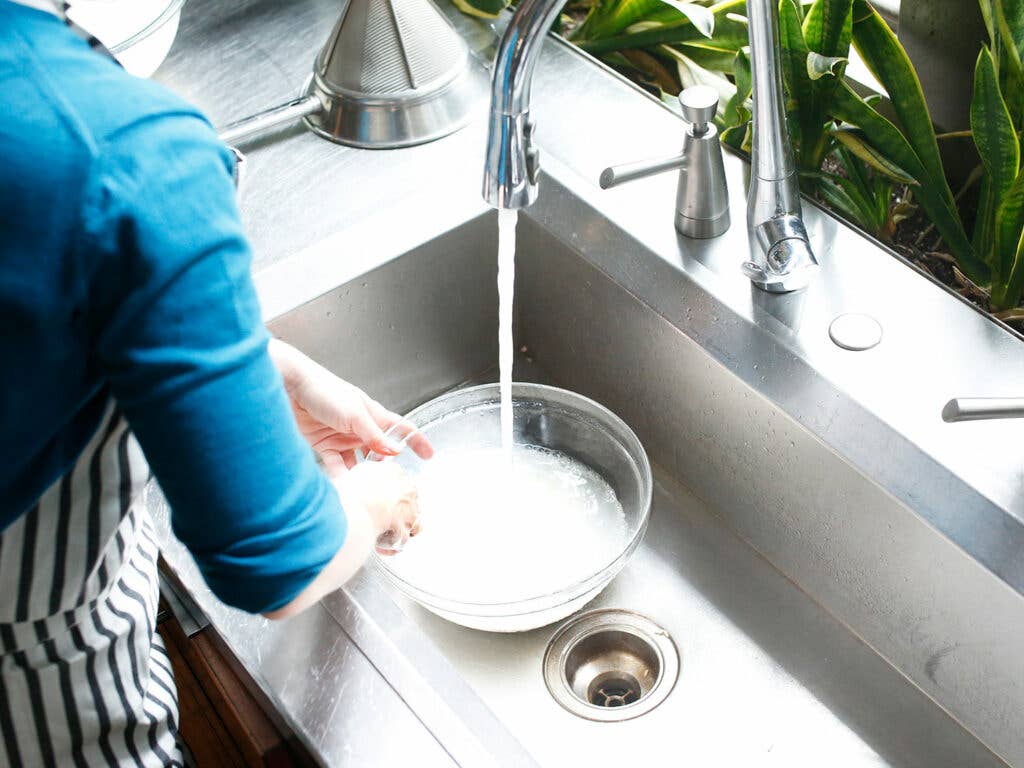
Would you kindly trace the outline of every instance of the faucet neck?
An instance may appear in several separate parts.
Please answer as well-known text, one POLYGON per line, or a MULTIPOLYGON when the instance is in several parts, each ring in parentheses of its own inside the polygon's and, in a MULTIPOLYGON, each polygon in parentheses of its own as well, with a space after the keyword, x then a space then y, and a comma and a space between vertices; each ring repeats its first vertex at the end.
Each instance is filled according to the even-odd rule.
POLYGON ((795 160, 787 126, 782 77, 781 54, 779 38, 779 16, 777 0, 748 0, 747 4, 752 75, 753 113, 752 166, 757 177, 766 181, 781 181, 795 174, 795 160))
POLYGON ((782 77, 778 0, 747 0, 753 95, 753 129, 752 168, 748 198, 748 226, 751 238, 751 259, 742 265, 742 269, 755 285, 770 292, 787 292, 805 287, 819 268, 804 224, 795 160, 787 126, 782 77))
POLYGON ((514 116, 526 114, 529 110, 533 75, 546 34, 551 28, 566 0, 521 0, 500 41, 493 68, 491 84, 491 112, 514 116))
POLYGON ((537 198, 539 173, 539 156, 532 139, 532 123, 529 118, 530 100, 533 75, 546 34, 566 0, 522 0, 502 36, 495 59, 491 83, 491 100, 483 190, 484 200, 496 208, 515 209, 527 206, 537 198))

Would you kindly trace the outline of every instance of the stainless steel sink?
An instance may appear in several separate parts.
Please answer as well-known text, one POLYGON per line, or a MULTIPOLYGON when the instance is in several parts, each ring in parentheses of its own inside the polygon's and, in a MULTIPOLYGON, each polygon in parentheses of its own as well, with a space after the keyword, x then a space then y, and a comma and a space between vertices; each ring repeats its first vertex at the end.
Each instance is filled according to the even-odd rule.
MULTIPOLYGON (((934 531, 913 530, 916 517, 743 379, 732 373, 679 328, 546 228, 542 196, 538 218, 528 213, 520 219, 516 306, 519 379, 559 384, 595 398, 627 420, 643 441, 657 470, 654 509, 646 540, 625 570, 588 609, 608 607, 636 611, 668 630, 680 654, 679 680, 663 703, 641 717, 612 724, 577 717, 555 702, 543 681, 544 652, 557 626, 511 635, 486 634, 449 624, 393 593, 411 631, 425 634, 520 745, 541 765, 715 765, 976 767, 1006 765, 915 682, 914 642, 895 639, 886 646, 878 637, 954 633, 956 622, 909 625, 898 599, 883 604, 894 567, 907 600, 932 601, 924 569, 887 560, 887 549, 913 534, 918 554, 932 556, 940 588, 947 573, 963 576, 968 558, 934 531), (872 519, 891 543, 855 539, 861 529, 843 522, 860 516, 872 519), (865 603, 852 610, 833 593, 845 588, 865 603), (865 561, 874 564, 873 583, 866 581, 865 561)), ((451 387, 492 377, 496 356, 495 217, 488 213, 273 320, 271 330, 396 409, 405 410, 451 387)), ((1005 585, 978 572, 959 586, 984 599, 1013 601, 1005 585)), ((366 604, 364 617, 387 634, 392 618, 366 604)), ((949 652, 935 656, 926 674, 943 683, 949 652)), ((948 612, 973 610, 962 593, 944 595, 948 612)))
MULTIPOLYGON (((683 128, 676 115, 553 39, 545 44, 532 88, 546 173, 540 199, 521 218, 518 296, 519 379, 547 381, 593 396, 631 423, 657 466, 657 496, 646 544, 597 604, 643 613, 671 635, 680 652, 680 675, 666 700, 648 713, 627 722, 597 723, 572 715, 549 696, 543 677, 543 654, 557 627, 516 636, 489 636, 449 626, 391 595, 370 569, 298 618, 278 624, 230 610, 215 600, 169 527, 166 505, 155 487, 146 499, 161 532, 163 555, 246 669, 324 763, 350 765, 628 765, 944 766, 1024 765, 1024 479, 1017 426, 1010 423, 944 425, 939 413, 951 396, 1018 396, 1024 371, 1020 340, 908 268, 892 254, 805 202, 805 215, 822 267, 821 279, 798 296, 765 297, 737 269, 749 248, 742 224, 709 242, 680 239, 673 226, 675 181, 669 174, 605 192, 595 183, 606 165, 677 151, 683 128), (828 337, 831 321, 847 313, 869 314, 883 327, 883 342, 867 353, 842 350, 828 337)), ((272 329, 400 411, 461 383, 490 377, 496 356, 495 223, 478 196, 485 125, 481 120, 439 142, 395 152, 360 152, 294 129, 248 149, 250 175, 241 197, 261 302, 272 329)), ((294 97, 338 13, 334 1, 194 0, 186 5, 177 42, 158 77, 223 124, 294 97)), ((725 163, 734 222, 745 207, 747 165, 730 155, 725 163)), ((457 28, 483 52, 493 40, 493 28, 442 3, 457 28)))

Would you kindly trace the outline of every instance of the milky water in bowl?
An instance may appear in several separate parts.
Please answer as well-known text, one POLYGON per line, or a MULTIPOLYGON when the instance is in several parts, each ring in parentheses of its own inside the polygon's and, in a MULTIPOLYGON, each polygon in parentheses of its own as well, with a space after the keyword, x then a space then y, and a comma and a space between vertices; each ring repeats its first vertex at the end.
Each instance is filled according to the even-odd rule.
POLYGON ((624 511, 612 488, 597 472, 563 453, 535 446, 515 444, 511 464, 502 446, 449 450, 424 463, 417 475, 423 530, 413 544, 387 564, 395 574, 420 589, 450 600, 480 603, 512 602, 549 594, 578 583, 606 567, 625 549, 628 534, 624 511))

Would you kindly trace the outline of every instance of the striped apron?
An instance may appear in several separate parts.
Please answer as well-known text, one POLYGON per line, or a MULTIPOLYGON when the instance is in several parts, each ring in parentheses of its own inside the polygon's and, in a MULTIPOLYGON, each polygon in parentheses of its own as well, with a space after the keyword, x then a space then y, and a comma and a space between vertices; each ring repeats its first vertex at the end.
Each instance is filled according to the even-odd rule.
POLYGON ((0 766, 182 766, 182 757, 177 742, 177 699, 169 658, 155 626, 158 600, 157 545, 148 512, 133 501, 150 477, 147 463, 123 416, 110 404, 98 430, 71 470, 46 491, 35 506, 0 534, 0 766))

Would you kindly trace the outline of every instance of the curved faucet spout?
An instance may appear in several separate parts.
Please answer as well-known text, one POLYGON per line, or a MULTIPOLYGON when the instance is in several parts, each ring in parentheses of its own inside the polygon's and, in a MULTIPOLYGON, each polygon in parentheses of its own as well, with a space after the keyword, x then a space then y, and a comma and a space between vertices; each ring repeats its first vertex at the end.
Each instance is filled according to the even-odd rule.
POLYGON ((530 97, 533 74, 546 35, 566 0, 521 0, 499 44, 492 74, 490 111, 483 193, 485 201, 494 207, 511 209, 525 207, 536 199, 539 174, 539 155, 532 141, 533 126, 529 115, 530 97))

